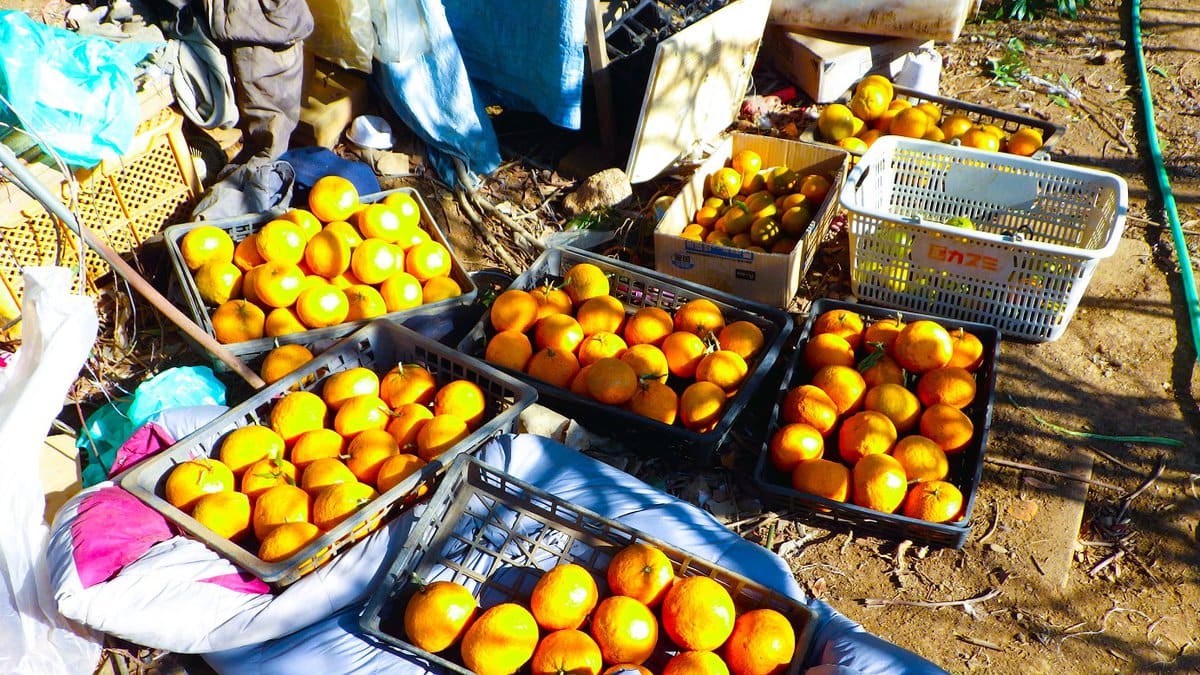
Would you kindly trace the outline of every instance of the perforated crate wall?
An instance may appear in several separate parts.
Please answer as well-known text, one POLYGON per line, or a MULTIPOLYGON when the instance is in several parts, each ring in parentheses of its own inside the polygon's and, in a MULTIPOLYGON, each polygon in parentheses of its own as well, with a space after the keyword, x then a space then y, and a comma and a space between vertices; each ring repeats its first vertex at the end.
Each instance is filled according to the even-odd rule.
MULTIPOLYGON (((104 162, 90 170, 75 172, 79 187, 76 214, 97 237, 119 253, 133 252, 165 226, 186 216, 200 191, 191 157, 182 133, 182 117, 169 108, 165 108, 141 123, 136 131, 131 150, 125 156, 104 162)), ((77 266, 79 244, 75 235, 43 206, 7 184, 0 195, 0 280, 0 295, 7 293, 18 307, 23 290, 22 267, 42 265, 77 266)), ((98 254, 90 249, 85 251, 86 292, 95 294, 97 280, 112 270, 98 254)), ((64 182, 50 191, 68 204, 67 186, 64 182)))

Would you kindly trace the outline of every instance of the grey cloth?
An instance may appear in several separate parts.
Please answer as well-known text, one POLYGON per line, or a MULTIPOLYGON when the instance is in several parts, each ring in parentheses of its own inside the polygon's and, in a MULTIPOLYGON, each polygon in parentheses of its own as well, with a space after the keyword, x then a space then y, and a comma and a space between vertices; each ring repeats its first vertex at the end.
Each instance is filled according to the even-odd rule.
POLYGON ((204 0, 212 36, 220 42, 266 45, 279 47, 298 43, 311 34, 314 26, 312 15, 305 0, 204 0))
POLYGON ((243 149, 234 162, 240 162, 253 156, 273 159, 278 157, 288 149, 291 136, 299 121, 303 79, 303 45, 297 44, 279 49, 261 45, 243 45, 232 48, 230 59, 234 77, 235 94, 240 111, 243 149))
POLYGON ((170 39, 166 57, 172 68, 172 86, 178 106, 191 122, 201 128, 208 129, 233 127, 238 121, 238 112, 234 99, 233 85, 225 56, 206 33, 201 23, 197 21, 188 7, 179 11, 175 21, 168 32, 170 39))
POLYGON ((288 162, 253 159, 244 165, 228 167, 224 175, 201 199, 192 211, 192 220, 212 220, 250 214, 261 214, 271 212, 283 212, 290 205, 295 182, 295 171, 288 162))
POLYGON ((239 164, 254 158, 273 160, 288 149, 291 135, 298 124, 303 83, 303 41, 313 30, 313 18, 305 0, 203 0, 210 33, 215 41, 226 49, 231 69, 234 95, 240 114, 239 127, 243 134, 243 148, 232 163, 239 164))

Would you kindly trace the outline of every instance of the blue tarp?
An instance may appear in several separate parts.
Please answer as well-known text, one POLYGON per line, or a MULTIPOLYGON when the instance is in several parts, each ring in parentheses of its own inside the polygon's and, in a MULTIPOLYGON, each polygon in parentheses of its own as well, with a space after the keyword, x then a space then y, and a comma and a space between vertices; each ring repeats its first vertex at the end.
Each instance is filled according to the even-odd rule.
POLYGON ((374 75, 379 90, 401 119, 428 145, 430 159, 442 180, 452 185, 457 182, 453 159, 460 159, 472 174, 488 174, 500 164, 498 141, 484 107, 495 104, 511 109, 539 112, 554 124, 575 130, 580 126, 583 79, 584 43, 584 0, 563 0, 553 3, 523 1, 500 3, 476 0, 419 0, 431 48, 427 53, 404 62, 376 64, 374 75))

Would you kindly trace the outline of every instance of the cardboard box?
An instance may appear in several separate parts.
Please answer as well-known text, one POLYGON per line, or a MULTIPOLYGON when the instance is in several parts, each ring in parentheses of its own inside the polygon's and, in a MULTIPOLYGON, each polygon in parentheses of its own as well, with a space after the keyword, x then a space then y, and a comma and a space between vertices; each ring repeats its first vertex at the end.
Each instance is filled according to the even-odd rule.
POLYGON ((904 64, 905 56, 933 44, 929 42, 915 39, 817 31, 789 29, 776 25, 769 25, 764 36, 764 50, 773 66, 798 86, 817 103, 833 102, 864 76, 873 73, 883 74, 891 79, 896 77, 904 64))
POLYGON ((954 43, 968 18, 975 13, 979 0, 773 0, 769 19, 775 25, 839 32, 856 32, 871 35, 883 35, 954 43))
POLYGON ((786 309, 798 290, 800 281, 808 269, 829 228, 837 209, 837 200, 848 165, 848 153, 837 147, 748 134, 734 133, 724 141, 696 171, 691 180, 677 196, 656 228, 654 235, 655 270, 707 286, 749 300, 786 309), (832 185, 824 202, 818 210, 803 237, 789 254, 760 253, 685 239, 678 235, 692 220, 705 198, 707 177, 726 164, 733 154, 749 148, 762 156, 764 168, 783 165, 801 174, 818 173, 831 176, 832 185))

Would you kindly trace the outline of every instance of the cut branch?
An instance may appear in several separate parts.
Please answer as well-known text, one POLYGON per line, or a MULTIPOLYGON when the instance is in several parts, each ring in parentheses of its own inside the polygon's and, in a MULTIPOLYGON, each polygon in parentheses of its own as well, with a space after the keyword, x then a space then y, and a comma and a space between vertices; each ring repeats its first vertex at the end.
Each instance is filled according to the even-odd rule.
POLYGON ((1132 502, 1143 492, 1147 489, 1161 476, 1165 469, 1166 465, 1166 461, 1164 457, 1160 456, 1153 472, 1140 486, 1122 500, 1122 504, 1115 521, 1120 523, 1132 502))
POLYGON ((496 218, 516 236, 524 241, 535 249, 540 251, 545 249, 545 245, 540 242, 527 227, 509 217, 473 188, 465 166, 460 160, 455 160, 455 167, 458 180, 458 187, 468 200, 477 208, 496 218))
POLYGON ((985 457, 985 462, 1007 467, 1039 472, 1060 477, 1094 486, 1116 491, 1121 491, 1120 487, 1101 481, 1089 478, 1085 478, 1068 473, 1024 463, 992 457, 985 457))
POLYGON ((992 642, 956 633, 955 637, 972 645, 997 651, 1005 651, 1002 647, 992 642))
POLYGON ((964 606, 994 598, 1001 594, 1000 589, 994 589, 977 597, 960 600, 946 601, 917 601, 886 599, 861 599, 860 602, 866 607, 879 607, 891 605, 897 605, 921 607, 936 608, 955 606, 964 606))
POLYGON ((514 274, 519 274, 522 267, 507 249, 496 238, 472 207, 463 189, 459 187, 455 192, 461 209, 476 230, 485 240, 490 248, 506 267, 514 274))

